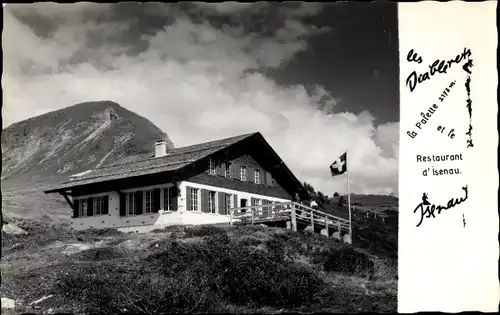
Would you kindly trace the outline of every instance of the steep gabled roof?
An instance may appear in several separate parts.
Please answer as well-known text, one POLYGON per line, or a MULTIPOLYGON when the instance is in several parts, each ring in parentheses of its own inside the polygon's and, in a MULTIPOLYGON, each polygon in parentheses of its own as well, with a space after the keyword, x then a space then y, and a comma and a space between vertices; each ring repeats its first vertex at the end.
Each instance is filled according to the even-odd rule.
POLYGON ((75 179, 66 181, 55 187, 44 192, 49 193, 74 187, 101 182, 157 173, 178 170, 190 164, 199 160, 255 134, 253 133, 223 139, 169 150, 167 155, 163 157, 154 157, 154 152, 127 157, 108 165, 99 167, 94 170, 75 179))
POLYGON ((308 199, 310 196, 301 183, 290 170, 260 133, 256 132, 204 143, 178 148, 168 150, 168 154, 163 157, 154 157, 154 153, 142 154, 125 158, 112 164, 100 167, 90 172, 68 181, 62 183, 58 186, 45 191, 45 193, 62 192, 73 188, 129 178, 181 170, 197 162, 235 145, 245 142, 244 146, 250 150, 258 151, 259 163, 268 169, 273 169, 273 175, 283 188, 292 195, 296 192, 303 198, 308 199))

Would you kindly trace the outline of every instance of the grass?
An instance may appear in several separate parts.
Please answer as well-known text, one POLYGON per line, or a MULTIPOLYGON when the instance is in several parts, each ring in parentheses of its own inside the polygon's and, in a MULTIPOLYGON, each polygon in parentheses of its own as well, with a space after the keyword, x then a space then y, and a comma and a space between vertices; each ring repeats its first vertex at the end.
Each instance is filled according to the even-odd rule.
POLYGON ((34 312, 39 313, 48 311, 80 314, 87 313, 186 313, 223 312, 238 313, 263 312, 272 313, 284 311, 305 312, 356 312, 363 311, 396 312, 396 271, 389 260, 381 259, 329 238, 319 235, 313 236, 282 229, 251 226, 228 228, 212 226, 184 227, 172 227, 146 234, 124 234, 112 230, 76 232, 67 227, 45 226, 41 223, 18 221, 18 225, 29 233, 21 236, 2 234, 4 262, 2 266, 2 295, 19 301, 14 313, 34 312), (87 245, 86 249, 63 255, 64 249, 74 243, 87 245), (53 295, 39 304, 30 306, 31 302, 48 295, 53 295))

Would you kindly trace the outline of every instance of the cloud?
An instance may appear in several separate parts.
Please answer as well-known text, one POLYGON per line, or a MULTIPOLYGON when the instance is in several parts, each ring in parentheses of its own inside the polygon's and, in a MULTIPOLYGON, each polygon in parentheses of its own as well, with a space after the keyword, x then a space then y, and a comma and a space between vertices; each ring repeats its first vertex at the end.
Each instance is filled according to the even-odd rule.
POLYGON ((3 76, 4 98, 3 117, 5 125, 42 113, 86 101, 111 100, 147 118, 169 134, 177 147, 259 130, 297 176, 328 195, 345 191, 345 178, 330 178, 328 166, 347 149, 349 156, 353 193, 397 193, 399 122, 375 126, 373 116, 366 112, 359 115, 335 112, 336 98, 318 84, 311 92, 299 85, 284 88, 259 71, 266 67, 283 67, 301 51, 307 49, 308 38, 326 30, 312 27, 300 19, 318 13, 322 5, 304 5, 274 7, 276 19, 274 26, 264 23, 261 29, 248 30, 248 22, 262 15, 260 6, 225 4, 214 8, 219 15, 241 14, 254 9, 253 17, 242 23, 219 20, 192 18, 193 7, 161 5, 161 11, 148 6, 142 11, 147 20, 126 12, 133 8, 115 5, 47 6, 41 4, 6 7, 3 38, 5 72, 3 76), (40 31, 41 20, 51 25, 40 31))

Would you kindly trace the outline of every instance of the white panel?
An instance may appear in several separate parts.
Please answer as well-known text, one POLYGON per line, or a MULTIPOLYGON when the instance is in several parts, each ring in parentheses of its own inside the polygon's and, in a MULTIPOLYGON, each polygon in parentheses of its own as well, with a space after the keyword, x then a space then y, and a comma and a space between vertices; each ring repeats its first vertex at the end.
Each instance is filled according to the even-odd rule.
POLYGON ((497 163, 497 146, 498 136, 496 128, 497 103, 496 98, 497 76, 496 56, 497 38, 495 19, 496 2, 426 2, 399 4, 400 82, 401 97, 400 168, 399 273, 398 312, 436 311, 449 312, 498 310, 500 294, 497 271, 499 254, 497 192, 498 186, 497 163), (436 210, 433 217, 421 219, 421 207, 424 192, 429 204, 447 206, 451 198, 465 198, 463 202, 440 213, 436 210), (469 74, 462 67, 471 59, 473 64, 470 68, 472 111, 471 121, 466 107, 468 98, 465 85, 469 74), (412 92, 406 81, 413 71, 423 76, 427 71, 429 77, 416 85, 412 92), (454 59, 458 60, 442 74, 432 70, 432 65, 454 59), (432 155, 457 155, 462 156, 460 160, 437 161, 432 155), (434 175, 437 169, 459 169, 459 174, 447 175, 434 175), (473 126, 472 135, 473 147, 467 147, 469 124, 473 126), (411 50, 421 58, 421 62, 407 60, 411 50), (417 160, 418 156, 430 156, 430 161, 417 160), (429 111, 435 103, 437 108, 429 111))

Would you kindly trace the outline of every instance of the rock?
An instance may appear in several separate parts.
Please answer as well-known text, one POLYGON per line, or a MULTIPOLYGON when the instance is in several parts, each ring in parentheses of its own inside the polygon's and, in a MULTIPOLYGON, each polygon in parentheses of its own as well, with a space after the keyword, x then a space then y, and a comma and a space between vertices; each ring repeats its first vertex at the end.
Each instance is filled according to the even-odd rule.
POLYGON ((87 244, 80 244, 76 243, 74 244, 68 244, 65 250, 61 252, 64 254, 74 254, 81 251, 87 250, 93 247, 87 244))
POLYGON ((304 230, 305 232, 310 233, 314 233, 314 231, 311 225, 308 225, 304 230))
POLYGON ((8 234, 19 235, 27 234, 27 232, 20 228, 16 225, 12 223, 8 223, 8 224, 2 226, 2 231, 8 234))
POLYGON ((49 296, 45 296, 29 304, 31 307, 31 305, 35 305, 47 299, 52 297, 54 295, 47 295, 49 296))
POLYGON ((4 309, 14 309, 15 307, 15 301, 12 299, 4 297, 2 297, 1 300, 1 308, 4 309))
POLYGON ((3 211, 2 212, 2 225, 4 225, 10 223, 14 221, 12 217, 7 213, 3 211))
POLYGON ((334 232, 332 235, 332 237, 337 239, 340 240, 341 240, 341 237, 340 232, 334 232))
POLYGON ((12 245, 11 250, 14 250, 23 246, 19 243, 14 243, 16 244, 12 245))

